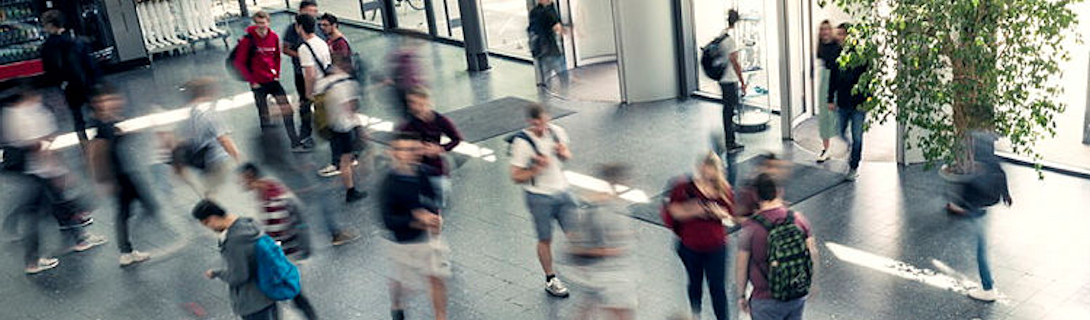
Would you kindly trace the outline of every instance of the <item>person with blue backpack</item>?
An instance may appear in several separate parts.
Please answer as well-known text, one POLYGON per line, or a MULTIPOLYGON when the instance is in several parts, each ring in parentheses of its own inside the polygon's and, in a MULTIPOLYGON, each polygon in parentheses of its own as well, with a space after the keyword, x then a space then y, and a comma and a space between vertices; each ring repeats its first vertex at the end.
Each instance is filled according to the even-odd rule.
POLYGON ((308 300, 301 292, 300 279, 298 270, 287 258, 281 248, 273 239, 263 232, 253 219, 227 213, 220 205, 208 200, 201 200, 192 211, 192 216, 208 229, 223 234, 219 244, 220 253, 227 266, 222 269, 211 269, 205 272, 205 276, 210 279, 219 279, 228 284, 230 302, 233 312, 245 320, 272 320, 279 319, 279 313, 276 302, 290 300, 311 320, 318 318, 308 300))

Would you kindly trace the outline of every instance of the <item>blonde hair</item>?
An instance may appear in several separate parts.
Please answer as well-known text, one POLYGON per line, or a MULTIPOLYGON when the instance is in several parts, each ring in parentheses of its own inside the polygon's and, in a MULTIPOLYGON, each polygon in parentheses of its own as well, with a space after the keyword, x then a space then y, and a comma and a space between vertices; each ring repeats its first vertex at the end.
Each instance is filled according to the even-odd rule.
POLYGON ((724 174, 724 165, 722 159, 715 153, 709 151, 700 161, 700 165, 714 168, 715 172, 715 175, 711 177, 702 177, 710 179, 714 182, 714 186, 719 195, 725 198, 729 197, 732 191, 731 187, 724 174))
POLYGON ((260 18, 261 19, 270 20, 271 18, 269 13, 264 11, 258 11, 252 15, 252 19, 255 21, 260 18))

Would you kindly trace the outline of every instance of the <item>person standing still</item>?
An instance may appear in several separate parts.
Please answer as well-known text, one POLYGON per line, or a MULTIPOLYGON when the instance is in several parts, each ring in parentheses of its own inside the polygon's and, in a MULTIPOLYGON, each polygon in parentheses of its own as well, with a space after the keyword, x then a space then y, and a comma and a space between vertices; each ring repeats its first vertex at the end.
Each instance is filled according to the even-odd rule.
MULTIPOLYGON (((827 99, 829 109, 837 111, 839 116, 839 126, 838 131, 842 138, 850 123, 852 136, 849 169, 845 176, 846 181, 855 181, 858 177, 858 168, 860 164, 862 155, 864 122, 866 117, 866 111, 858 109, 866 100, 866 94, 853 92, 862 75, 867 70, 867 66, 856 66, 845 69, 840 67, 831 69, 827 99)), ((836 37, 842 44, 851 26, 847 23, 842 23, 837 27, 836 37)))
MULTIPOLYGON (((830 87, 830 71, 839 67, 837 60, 840 54, 841 48, 840 43, 843 39, 835 36, 830 22, 826 20, 820 24, 819 31, 819 45, 817 50, 817 54, 820 64, 817 64, 818 76, 817 101, 827 101, 828 92, 830 87)), ((837 135, 837 120, 838 116, 833 108, 819 108, 818 120, 819 122, 819 134, 822 141, 823 148, 816 160, 817 163, 822 163, 830 159, 829 153, 830 139, 837 135)))
MULTIPOLYGON (((297 151, 310 151, 314 146, 314 142, 311 136, 312 130, 312 107, 304 70, 300 56, 304 48, 303 43, 307 41, 299 27, 299 16, 309 16, 311 20, 305 20, 312 24, 311 32, 324 41, 328 36, 317 27, 318 7, 317 3, 312 1, 301 1, 299 7, 299 14, 296 18, 296 22, 288 26, 284 32, 281 44, 281 51, 292 58, 295 88, 300 100, 299 113, 300 117, 299 138, 299 143, 291 147, 297 151)), ((331 59, 325 59, 327 64, 331 59)), ((292 126, 291 130, 296 130, 292 126)))
POLYGON ((567 297, 570 291, 556 275, 551 248, 554 220, 558 222, 562 230, 566 232, 571 226, 573 217, 577 208, 577 203, 569 189, 569 185, 563 172, 562 163, 571 159, 572 153, 568 147, 569 139, 565 130, 560 127, 549 123, 550 116, 542 105, 534 104, 527 109, 527 121, 530 126, 512 137, 510 148, 511 158, 510 162, 511 178, 524 189, 525 201, 533 221, 537 237, 537 255, 545 275, 545 290, 550 294, 557 297, 567 297))
POLYGON ((527 29, 529 36, 529 45, 535 61, 535 65, 538 76, 538 87, 544 87, 554 71, 559 78, 565 87, 568 83, 568 76, 563 52, 560 48, 557 36, 563 32, 563 28, 557 7, 552 0, 537 0, 537 5, 529 12, 529 25, 527 29))
MULTIPOLYGON (((337 17, 330 13, 326 13, 321 16, 318 21, 319 30, 328 35, 327 42, 335 65, 342 71, 354 78, 356 76, 352 58, 353 52, 349 42, 342 32, 339 29, 339 21, 337 17)), ((361 78, 356 81, 363 81, 361 78)))
POLYGON ((86 123, 83 113, 84 106, 89 102, 88 98, 100 77, 99 72, 95 65, 88 45, 71 35, 66 28, 66 20, 64 14, 57 10, 49 10, 42 15, 42 23, 44 31, 49 35, 40 48, 42 64, 45 74, 44 78, 49 85, 58 87, 63 90, 64 97, 73 118, 74 128, 82 147, 89 141, 86 132, 86 123))
POLYGON ((722 91, 723 103, 722 119, 725 133, 725 146, 727 151, 733 153, 741 150, 745 147, 738 143, 735 136, 734 117, 740 102, 740 93, 743 97, 747 89, 742 73, 741 66, 738 61, 738 50, 736 42, 730 34, 740 17, 736 10, 732 9, 728 11, 728 29, 724 30, 722 39, 719 45, 723 57, 727 58, 726 70, 719 82, 722 91))

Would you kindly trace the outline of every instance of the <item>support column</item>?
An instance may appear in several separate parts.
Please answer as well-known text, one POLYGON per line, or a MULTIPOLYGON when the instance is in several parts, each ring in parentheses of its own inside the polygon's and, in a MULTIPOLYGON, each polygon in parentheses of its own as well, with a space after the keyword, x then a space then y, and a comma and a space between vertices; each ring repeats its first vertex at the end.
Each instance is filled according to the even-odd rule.
POLYGON ((394 0, 384 0, 380 1, 383 7, 381 7, 384 30, 391 30, 399 28, 397 17, 396 9, 394 6, 394 0))
POLYGON ((613 0, 611 4, 614 9, 614 17, 621 88, 621 99, 623 103, 636 103, 675 98, 679 95, 678 80, 678 54, 675 46, 669 45, 676 43, 674 28, 675 24, 674 16, 666 13, 672 11, 671 1, 655 0, 613 0))
POLYGON ((462 23, 462 27, 464 38, 464 45, 466 52, 467 65, 468 71, 473 72, 482 71, 490 69, 487 52, 487 40, 482 19, 483 15, 481 7, 480 0, 458 0, 462 23))
POLYGON ((674 16, 676 28, 675 39, 677 40, 676 44, 678 69, 678 98, 683 99, 687 99, 691 93, 695 92, 698 88, 699 74, 699 68, 697 65, 697 55, 694 12, 692 0, 673 0, 674 8, 674 16))
POLYGON ((249 12, 248 11, 248 7, 246 1, 248 0, 238 0, 240 11, 241 17, 244 19, 250 16, 249 12))
POLYGON ((437 37, 439 36, 437 28, 435 21, 436 21, 435 17, 434 2, 433 0, 424 0, 425 6, 425 13, 426 19, 428 26, 429 34, 433 37, 437 37))

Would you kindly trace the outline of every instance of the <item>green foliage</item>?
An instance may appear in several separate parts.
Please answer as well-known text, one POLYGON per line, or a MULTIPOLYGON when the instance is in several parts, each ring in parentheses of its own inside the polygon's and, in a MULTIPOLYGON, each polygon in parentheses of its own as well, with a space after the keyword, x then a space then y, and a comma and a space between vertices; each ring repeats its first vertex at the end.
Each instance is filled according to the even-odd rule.
POLYGON ((1056 80, 1060 62, 1068 58, 1066 49, 1062 47, 1063 36, 1072 34, 1077 19, 1069 5, 1082 0, 833 0, 839 8, 844 8, 859 21, 850 31, 840 63, 845 66, 869 65, 856 90, 866 90, 871 96, 862 108, 871 112, 869 121, 885 122, 891 117, 911 130, 922 130, 914 134, 918 139, 908 147, 920 149, 928 162, 941 161, 962 169, 973 160, 967 133, 974 130, 991 130, 1010 141, 1014 152, 1041 159, 1032 147, 1040 138, 1055 136, 1055 116, 1063 112, 1065 105, 1054 100, 1062 91, 1056 80))

